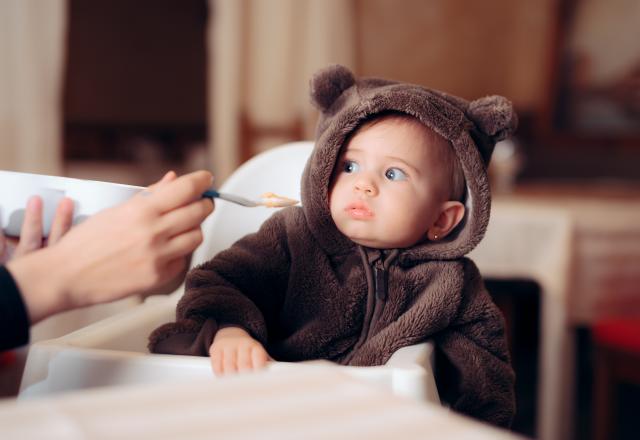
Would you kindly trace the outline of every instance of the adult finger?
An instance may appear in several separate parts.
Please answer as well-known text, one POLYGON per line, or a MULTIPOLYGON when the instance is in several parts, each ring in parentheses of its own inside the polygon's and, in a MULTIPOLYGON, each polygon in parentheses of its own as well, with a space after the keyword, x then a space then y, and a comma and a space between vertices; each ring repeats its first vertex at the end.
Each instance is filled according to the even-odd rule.
POLYGON ((43 232, 42 227, 42 216, 43 204, 42 199, 38 196, 33 196, 28 200, 22 225, 21 227, 19 243, 14 253, 14 258, 24 255, 34 250, 39 249, 42 245, 43 232))
POLYGON ((162 186, 176 179, 177 177, 176 173, 173 171, 168 171, 161 179, 161 180, 152 184, 147 187, 146 191, 148 192, 153 191, 162 186))
POLYGON ((145 297, 151 295, 164 295, 175 292, 175 291, 183 282, 189 267, 190 259, 190 255, 185 256, 181 256, 170 261, 163 266, 162 271, 162 279, 156 283, 153 287, 144 290, 142 293, 145 297))
POLYGON ((197 201, 185 206, 166 213, 160 218, 158 226, 158 231, 162 231, 163 235, 170 237, 174 236, 198 227, 213 211, 214 207, 211 199, 201 199, 197 201))
POLYGON ((208 171, 197 171, 180 177, 173 181, 158 187, 148 195, 148 200, 159 212, 164 213, 180 207, 200 198, 202 193, 211 186, 212 176, 208 171))
POLYGON ((47 244, 50 245, 54 244, 72 227, 73 211, 74 207, 73 202, 70 198, 63 198, 58 204, 49 235, 47 244))
POLYGON ((181 258, 191 253, 202 243, 203 239, 202 231, 198 228, 196 228, 173 237, 163 244, 163 248, 160 252, 161 258, 165 261, 181 258))

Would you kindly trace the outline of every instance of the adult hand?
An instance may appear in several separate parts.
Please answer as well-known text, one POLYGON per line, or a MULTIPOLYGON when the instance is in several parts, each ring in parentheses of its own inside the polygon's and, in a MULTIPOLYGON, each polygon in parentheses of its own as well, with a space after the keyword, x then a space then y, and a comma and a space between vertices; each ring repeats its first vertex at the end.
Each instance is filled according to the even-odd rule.
POLYGON ((47 245, 55 244, 71 227, 73 215, 73 203, 71 199, 65 198, 58 204, 48 239, 43 240, 42 219, 43 202, 39 196, 33 196, 28 201, 25 210, 24 218, 19 237, 5 237, 0 228, 0 264, 3 264, 13 258, 17 258, 47 245))
POLYGON ((211 199, 202 199, 201 194, 211 185, 212 175, 205 171, 199 171, 177 178, 174 173, 168 173, 161 181, 122 204, 98 213, 72 229, 54 245, 10 262, 7 267, 15 278, 25 299, 32 324, 59 311, 116 300, 134 294, 146 292, 151 289, 172 287, 180 284, 187 269, 190 255, 202 241, 201 222, 214 210, 211 199))

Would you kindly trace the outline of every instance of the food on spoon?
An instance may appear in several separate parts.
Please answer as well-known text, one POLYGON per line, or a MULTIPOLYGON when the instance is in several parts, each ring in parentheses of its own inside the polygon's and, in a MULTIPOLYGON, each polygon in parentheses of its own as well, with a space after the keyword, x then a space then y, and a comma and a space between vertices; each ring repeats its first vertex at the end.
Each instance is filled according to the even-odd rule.
POLYGON ((295 205, 299 203, 297 200, 282 196, 276 194, 272 192, 265 192, 260 197, 263 202, 262 204, 267 207, 282 207, 291 206, 295 205))

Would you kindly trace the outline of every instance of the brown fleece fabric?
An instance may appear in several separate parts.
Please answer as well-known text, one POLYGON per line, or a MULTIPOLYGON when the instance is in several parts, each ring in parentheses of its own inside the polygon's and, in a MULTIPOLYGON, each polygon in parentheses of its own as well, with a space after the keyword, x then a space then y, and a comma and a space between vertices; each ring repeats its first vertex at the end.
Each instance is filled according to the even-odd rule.
POLYGON ((483 238, 489 218, 490 196, 486 168, 496 141, 508 137, 518 123, 510 102, 496 95, 471 102, 420 86, 370 78, 356 79, 347 68, 335 65, 318 72, 311 81, 311 97, 321 113, 317 129, 316 145, 302 176, 302 207, 290 207, 277 212, 254 234, 250 234, 188 274, 185 294, 178 304, 176 322, 163 325, 151 334, 149 347, 152 352, 206 356, 218 327, 233 325, 243 327, 264 346, 274 359, 284 361, 326 359, 349 365, 383 365, 397 349, 432 339, 446 367, 435 372, 440 395, 455 410, 501 426, 509 426, 514 414, 514 376, 507 349, 502 316, 489 297, 475 263, 464 257, 483 238), (420 243, 410 248, 393 250, 368 249, 355 244, 340 233, 331 219, 328 200, 329 182, 339 151, 348 135, 368 116, 391 110, 407 113, 449 140, 462 166, 467 186, 466 215, 461 225, 443 241, 420 243))

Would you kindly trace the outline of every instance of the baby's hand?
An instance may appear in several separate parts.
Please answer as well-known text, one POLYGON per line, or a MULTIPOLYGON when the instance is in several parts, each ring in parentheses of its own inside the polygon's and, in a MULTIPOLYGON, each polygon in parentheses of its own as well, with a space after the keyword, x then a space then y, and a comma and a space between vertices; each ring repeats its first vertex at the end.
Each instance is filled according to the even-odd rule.
POLYGON ((237 327, 227 327, 218 331, 209 350, 213 371, 218 376, 225 374, 259 369, 264 367, 270 358, 262 345, 248 334, 244 329, 237 327))

